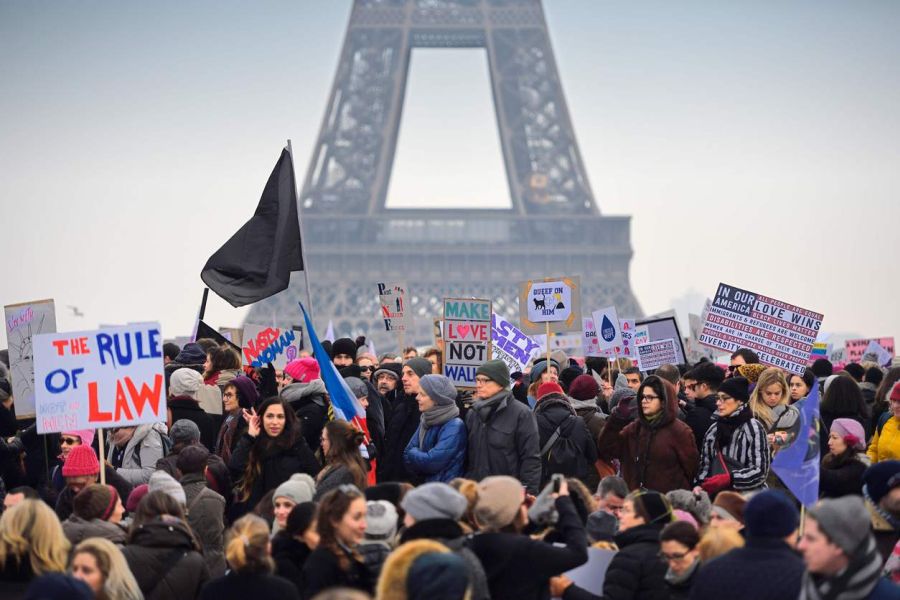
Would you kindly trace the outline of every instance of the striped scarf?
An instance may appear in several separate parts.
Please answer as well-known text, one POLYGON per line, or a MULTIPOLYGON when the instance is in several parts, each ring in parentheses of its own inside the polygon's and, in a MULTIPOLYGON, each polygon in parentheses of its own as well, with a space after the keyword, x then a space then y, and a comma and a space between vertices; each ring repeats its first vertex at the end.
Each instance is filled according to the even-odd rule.
POLYGON ((868 597, 878 582, 881 575, 881 559, 873 536, 869 535, 864 543, 866 549, 862 552, 853 552, 854 556, 843 572, 833 577, 827 577, 806 572, 802 584, 799 600, 862 600, 868 597))

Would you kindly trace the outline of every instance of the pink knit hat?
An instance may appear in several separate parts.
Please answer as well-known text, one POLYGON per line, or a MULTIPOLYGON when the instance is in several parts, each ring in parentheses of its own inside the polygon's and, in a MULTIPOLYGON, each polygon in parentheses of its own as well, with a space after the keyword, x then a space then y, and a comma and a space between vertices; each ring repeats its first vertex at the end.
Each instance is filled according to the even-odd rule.
POLYGON ((830 431, 840 436, 848 446, 856 449, 860 451, 865 451, 865 434, 862 425, 853 419, 847 418, 841 418, 833 420, 830 431))
POLYGON ((90 446, 94 440, 95 430, 91 429, 85 429, 83 430, 67 430, 62 432, 63 435, 68 435, 78 437, 81 441, 81 445, 90 446))
POLYGON ((296 382, 307 383, 320 377, 320 369, 317 361, 314 358, 306 357, 289 362, 283 371, 292 378, 296 382))

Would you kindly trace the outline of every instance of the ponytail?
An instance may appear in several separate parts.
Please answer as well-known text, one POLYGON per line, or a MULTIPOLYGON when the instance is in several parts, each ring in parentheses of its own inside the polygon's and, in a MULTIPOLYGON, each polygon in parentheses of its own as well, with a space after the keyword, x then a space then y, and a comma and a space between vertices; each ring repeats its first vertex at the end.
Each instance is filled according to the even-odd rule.
POLYGON ((225 555, 228 562, 234 571, 241 573, 261 573, 268 574, 273 572, 274 564, 269 554, 269 528, 265 521, 257 516, 249 514, 237 520, 228 532, 228 539, 225 549, 225 555))

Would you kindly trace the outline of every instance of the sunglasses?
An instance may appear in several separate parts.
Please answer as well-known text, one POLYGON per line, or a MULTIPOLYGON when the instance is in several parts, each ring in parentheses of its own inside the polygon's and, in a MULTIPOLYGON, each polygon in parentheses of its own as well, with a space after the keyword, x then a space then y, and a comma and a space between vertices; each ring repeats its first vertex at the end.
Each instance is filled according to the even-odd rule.
POLYGON ((374 371, 375 367, 373 366, 360 366, 360 371, 374 371))
POLYGON ((61 437, 60 440, 60 444, 63 445, 76 445, 80 444, 80 438, 61 437))

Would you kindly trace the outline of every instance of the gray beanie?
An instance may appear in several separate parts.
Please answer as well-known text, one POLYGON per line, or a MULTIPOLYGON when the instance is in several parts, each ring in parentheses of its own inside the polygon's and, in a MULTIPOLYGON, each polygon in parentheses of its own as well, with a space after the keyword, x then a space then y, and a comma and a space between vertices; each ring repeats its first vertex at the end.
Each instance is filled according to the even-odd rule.
POLYGON ((180 443, 189 444, 199 442, 201 438, 201 433, 198 426, 194 421, 187 419, 179 419, 173 424, 168 436, 174 444, 180 443))
POLYGON ((183 506, 186 506, 186 494, 181 484, 170 475, 164 471, 159 470, 153 473, 150 478, 148 484, 148 492, 161 491, 173 498, 183 506))
POLYGON ((419 383, 421 390, 431 398, 436 406, 442 406, 455 404, 457 394, 457 390, 450 379, 442 375, 429 374, 421 378, 419 383))
POLYGON ((189 396, 193 398, 203 384, 203 380, 202 375, 193 369, 187 368, 179 368, 172 373, 169 383, 169 390, 170 396, 189 396))
POLYGON ((276 488, 272 497, 273 505, 277 497, 285 497, 290 499, 296 504, 312 501, 316 490, 315 482, 309 474, 301 473, 295 473, 291 477, 276 488))
POLYGON ((390 541, 396 534, 398 525, 398 513, 396 507, 386 500, 375 500, 366 502, 367 510, 367 524, 364 537, 368 540, 390 541))
POLYGON ((510 387, 510 376, 508 366, 501 360, 497 359, 495 360, 490 360, 482 364, 476 371, 476 375, 483 375, 487 377, 504 388, 510 387))
POLYGON ((400 503, 403 509, 418 522, 433 519, 450 519, 456 521, 462 518, 468 507, 468 502, 464 496, 446 483, 436 482, 431 482, 419 486, 409 491, 400 503))
POLYGON ((679 489, 667 492, 666 496, 673 508, 683 510, 694 516, 699 523, 705 524, 709 522, 711 515, 712 505, 706 490, 701 490, 696 494, 689 490, 679 489))
POLYGON ((360 378, 354 377, 345 377, 344 379, 352 392, 356 398, 368 397, 368 389, 365 383, 360 378))
POLYGON ((861 496, 848 495, 834 499, 825 499, 818 502, 815 507, 808 511, 808 517, 814 519, 823 533, 849 557, 853 557, 863 542, 870 534, 870 518, 864 502, 861 496))
POLYGON ((420 378, 432 373, 432 363, 427 359, 419 357, 415 357, 406 361, 403 365, 408 367, 416 373, 420 378))

